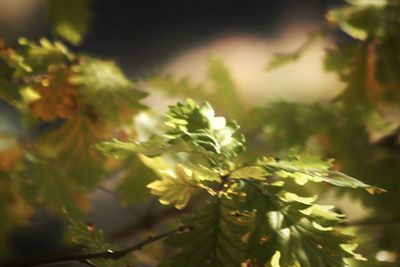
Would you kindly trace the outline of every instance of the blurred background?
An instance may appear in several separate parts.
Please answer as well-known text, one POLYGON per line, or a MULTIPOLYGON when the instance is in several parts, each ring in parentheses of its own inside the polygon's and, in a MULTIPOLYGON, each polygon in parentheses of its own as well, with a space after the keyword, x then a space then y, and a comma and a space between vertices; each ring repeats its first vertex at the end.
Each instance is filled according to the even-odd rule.
MULTIPOLYGON (((160 111, 164 111, 169 103, 174 103, 175 99, 165 100, 164 95, 152 91, 152 85, 142 85, 142 81, 154 75, 167 74, 177 78, 184 78, 194 84, 208 81, 208 65, 210 56, 216 56, 222 59, 230 73, 242 101, 247 108, 261 107, 276 101, 287 101, 310 104, 326 102, 339 94, 346 86, 335 74, 324 71, 323 58, 325 49, 333 47, 331 38, 345 38, 339 35, 322 39, 312 44, 312 48, 307 50, 298 62, 290 64, 272 72, 266 72, 266 66, 276 53, 292 51, 298 48, 306 39, 308 33, 320 30, 327 9, 344 4, 342 0, 296 0, 274 1, 261 0, 245 1, 217 1, 213 0, 193 1, 176 0, 170 1, 149 1, 97 0, 92 2, 92 18, 90 30, 78 50, 101 57, 114 59, 130 77, 152 93, 146 100, 148 104, 160 111)), ((51 37, 50 29, 46 20, 45 6, 41 0, 0 0, 0 35, 9 43, 15 43, 20 36, 35 40, 43 36, 51 37)), ((86 220, 93 221, 108 234, 117 233, 135 223, 142 212, 155 205, 136 207, 125 207, 108 190, 114 186, 110 185, 105 189, 97 190, 93 193, 92 202, 93 208, 86 220)), ((35 214, 31 227, 14 233, 15 249, 22 255, 28 251, 33 254, 64 238, 59 233, 64 224, 44 211, 35 214), (40 238, 42 231, 51 232, 49 240, 40 238)), ((334 193, 323 196, 322 203, 335 203, 353 220, 361 219, 371 212, 357 200, 351 199, 347 196, 338 197, 334 193)), ((0 124, 0 131, 11 131, 18 133, 21 129, 17 112, 5 103, 1 101, 0 124)))
MULTIPOLYGON (((254 1, 240 2, 207 0, 198 2, 177 1, 169 2, 141 1, 125 1, 119 0, 111 2, 99 0, 93 2, 93 18, 90 30, 81 48, 85 52, 104 57, 115 59, 132 78, 139 79, 163 72, 169 72, 179 77, 189 77, 196 82, 205 80, 208 55, 214 54, 223 58, 248 105, 261 103, 269 100, 286 98, 290 100, 313 101, 322 98, 329 98, 336 94, 341 88, 334 74, 325 74, 322 68, 323 47, 329 45, 326 41, 317 43, 314 48, 310 49, 299 64, 293 65, 284 70, 266 74, 263 68, 274 53, 295 50, 306 38, 306 34, 318 30, 324 20, 324 15, 327 8, 343 4, 342 0, 319 1, 306 0, 292 1, 254 1), (323 81, 325 88, 320 88, 323 81), (286 76, 290 71, 291 77, 286 76)), ((0 0, 0 31, 7 41, 15 42, 18 37, 23 36, 34 39, 40 36, 49 36, 49 28, 47 24, 44 3, 38 0, 0 0)))

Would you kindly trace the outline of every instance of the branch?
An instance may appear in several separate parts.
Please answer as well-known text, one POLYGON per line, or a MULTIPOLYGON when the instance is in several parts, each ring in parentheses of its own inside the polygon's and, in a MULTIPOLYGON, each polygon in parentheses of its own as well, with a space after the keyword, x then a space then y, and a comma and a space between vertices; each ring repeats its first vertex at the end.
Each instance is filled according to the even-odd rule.
POLYGON ((192 227, 184 226, 179 227, 155 236, 151 236, 144 240, 138 243, 131 245, 124 249, 113 251, 109 250, 101 252, 89 253, 84 253, 80 254, 59 256, 51 258, 43 259, 39 259, 24 263, 20 264, 12 265, 15 267, 29 267, 54 263, 59 263, 64 262, 75 261, 85 263, 92 259, 110 259, 115 260, 123 257, 134 251, 142 249, 142 247, 165 238, 176 233, 190 231, 192 227))

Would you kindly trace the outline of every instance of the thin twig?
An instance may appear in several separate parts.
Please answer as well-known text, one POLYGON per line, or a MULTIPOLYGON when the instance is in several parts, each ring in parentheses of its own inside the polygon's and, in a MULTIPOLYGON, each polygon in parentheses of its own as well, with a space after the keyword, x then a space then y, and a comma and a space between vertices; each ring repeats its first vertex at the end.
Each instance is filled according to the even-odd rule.
POLYGON ((70 255, 59 256, 51 258, 40 259, 27 262, 20 264, 13 265, 13 267, 30 267, 49 264, 54 263, 59 263, 73 261, 81 262, 86 264, 92 259, 110 259, 115 260, 123 257, 134 251, 142 249, 143 247, 147 245, 165 238, 179 232, 189 231, 191 228, 187 226, 181 226, 176 228, 155 236, 151 236, 147 238, 147 239, 123 249, 114 251, 109 250, 107 251, 91 253, 86 253, 70 255))

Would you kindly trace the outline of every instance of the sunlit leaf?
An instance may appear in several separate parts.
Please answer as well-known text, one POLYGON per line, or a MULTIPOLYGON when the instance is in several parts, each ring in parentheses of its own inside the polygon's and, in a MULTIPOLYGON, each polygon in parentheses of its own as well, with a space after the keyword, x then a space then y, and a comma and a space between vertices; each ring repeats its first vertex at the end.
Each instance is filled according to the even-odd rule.
POLYGON ((163 171, 160 172, 162 179, 153 182, 147 185, 151 193, 155 195, 160 197, 159 200, 162 204, 169 205, 167 204, 172 204, 178 209, 183 209, 188 203, 190 198, 198 187, 196 179, 195 174, 192 170, 187 169, 180 165, 176 165, 175 170, 163 171))
POLYGON ((265 167, 267 171, 272 172, 283 178, 289 177, 294 179, 296 183, 303 185, 308 182, 326 182, 333 185, 341 187, 358 188, 362 188, 366 190, 370 193, 376 193, 385 192, 385 190, 366 184, 354 178, 337 171, 331 171, 332 164, 332 160, 324 161, 317 157, 307 154, 303 155, 291 156, 285 159, 279 160, 275 160, 270 158, 266 158, 260 161, 260 164, 265 167))
POLYGON ((266 170, 258 166, 246 166, 242 167, 239 167, 238 169, 231 173, 229 177, 232 178, 245 178, 262 179, 268 176, 269 174, 266 170))

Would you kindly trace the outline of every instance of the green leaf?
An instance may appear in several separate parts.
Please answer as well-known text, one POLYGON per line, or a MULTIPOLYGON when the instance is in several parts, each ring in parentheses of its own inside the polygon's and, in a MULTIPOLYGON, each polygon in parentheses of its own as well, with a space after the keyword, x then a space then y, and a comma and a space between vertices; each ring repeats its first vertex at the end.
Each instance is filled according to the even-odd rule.
POLYGON ((128 159, 124 161, 125 165, 123 169, 124 177, 122 181, 118 186, 116 190, 121 195, 121 199, 125 202, 131 205, 146 202, 150 196, 148 190, 143 190, 157 175, 155 171, 148 167, 140 158, 142 157, 132 156, 128 159))
POLYGON ((353 38, 361 40, 365 40, 369 37, 375 37, 383 35, 384 17, 385 15, 383 11, 384 5, 375 5, 370 4, 366 5, 360 5, 348 6, 340 8, 330 10, 326 15, 327 20, 333 23, 338 24, 341 29, 342 30, 353 38))
POLYGON ((134 141, 124 142, 120 141, 117 139, 112 139, 112 141, 107 141, 99 143, 94 146, 95 148, 103 153, 108 156, 112 156, 116 158, 121 159, 131 156, 133 153, 137 153, 142 154, 146 156, 151 157, 157 156, 168 151, 167 145, 165 141, 162 137, 158 136, 152 136, 154 137, 145 142, 138 142, 134 141))
MULTIPOLYGON (((68 216, 70 224, 68 228, 70 237, 73 242, 78 245, 83 247, 83 251, 93 253, 98 252, 102 252, 111 251, 115 248, 109 244, 105 240, 104 234, 102 230, 98 230, 94 224, 85 224, 72 218, 71 216, 68 216)), ((109 259, 94 259, 89 261, 92 265, 100 267, 117 267, 124 266, 124 259, 122 258, 117 260, 109 259)))
POLYGON ((217 160, 229 160, 236 156, 244 150, 244 137, 241 135, 235 134, 239 127, 234 121, 226 122, 225 118, 221 117, 215 117, 215 112, 207 102, 200 106, 197 106, 195 102, 189 99, 185 104, 178 103, 176 106, 171 106, 169 110, 166 114, 166 125, 170 127, 170 129, 167 133, 168 137, 172 139, 178 138, 190 143, 195 147, 209 152, 210 156, 217 160))
POLYGON ((53 27, 55 33, 71 43, 77 45, 82 41, 83 35, 85 35, 88 30, 89 26, 89 21, 91 18, 91 14, 89 10, 89 5, 92 0, 46 0, 48 7, 48 16, 51 23, 53 27))
POLYGON ((279 177, 284 178, 288 177, 293 178, 296 183, 300 185, 303 185, 308 182, 326 182, 339 187, 362 188, 366 190, 370 193, 376 193, 385 192, 385 190, 366 184, 354 178, 337 171, 330 171, 332 164, 332 160, 324 161, 317 157, 307 154, 300 155, 290 156, 285 159, 280 160, 276 160, 272 158, 265 158, 258 163, 266 169, 266 170, 275 174, 279 177))
POLYGON ((65 65, 76 57, 60 42, 57 41, 53 42, 41 37, 38 43, 32 42, 24 38, 20 38, 18 43, 22 46, 16 53, 20 58, 12 64, 16 69, 16 76, 23 76, 29 73, 30 75, 35 74, 43 75, 43 72, 46 72, 50 70, 52 66, 59 65, 65 65))
POLYGON ((336 171, 330 171, 327 176, 323 178, 324 181, 337 186, 342 187, 359 188, 363 188, 369 192, 371 194, 381 193, 387 191, 384 189, 379 188, 364 183, 359 180, 358 180, 343 173, 336 171))
POLYGON ((94 107, 96 111, 111 122, 119 122, 126 112, 136 111, 145 107, 139 102, 146 94, 135 89, 134 84, 129 80, 125 76, 116 64, 112 61, 107 61, 88 57, 84 57, 80 60, 80 64, 74 65, 72 68, 74 75, 70 78, 70 82, 81 89, 82 96, 85 100, 88 103, 94 107))
POLYGON ((287 195, 289 192, 281 192, 282 188, 264 184, 256 180, 241 180, 228 196, 222 195, 184 219, 184 224, 191 227, 192 231, 175 235, 167 241, 170 245, 183 248, 180 252, 163 262, 162 266, 235 266, 247 264, 258 266, 299 266, 344 267, 346 258, 364 259, 359 255, 349 251, 346 246, 352 244, 353 238, 339 232, 332 227, 339 221, 341 216, 335 217, 335 213, 311 212, 304 214, 300 210, 309 210, 313 206, 312 201, 305 202, 301 199, 297 198, 290 201, 280 199, 276 194, 287 195))
POLYGON ((95 146, 97 149, 108 155, 112 155, 118 158, 125 157, 133 153, 140 153, 150 157, 158 156, 163 153, 177 153, 181 152, 198 154, 199 156, 204 157, 214 166, 224 166, 227 170, 232 159, 244 150, 244 139, 243 135, 237 134, 238 126, 234 121, 226 122, 225 118, 221 117, 215 117, 214 111, 208 103, 198 106, 193 100, 189 100, 184 104, 179 103, 171 107, 166 114, 165 124, 170 128, 163 136, 154 136, 146 142, 122 142, 115 140, 101 143, 95 146))
MULTIPOLYGON (((345 258, 361 258, 350 253, 344 248, 344 245, 353 244, 353 237, 343 234, 332 228, 340 221, 341 216, 331 212, 319 212, 303 214, 301 209, 312 210, 314 206, 311 200, 304 201, 304 198, 292 197, 290 201, 284 200, 278 197, 274 192, 275 188, 253 180, 247 181, 242 189, 246 194, 246 198, 239 207, 242 212, 246 212, 250 214, 254 214, 253 227, 250 232, 247 243, 247 256, 253 264, 261 264, 268 263, 273 266, 304 266, 309 267, 318 266, 325 267, 330 266, 345 267, 345 258), (280 257, 276 256, 279 250, 280 257)), ((278 195, 287 195, 292 193, 281 191, 278 195)))
POLYGON ((231 200, 223 197, 211 201, 213 202, 205 205, 194 213, 185 217, 183 220, 184 224, 190 226, 193 230, 186 233, 177 234, 167 240, 167 244, 172 246, 181 248, 182 250, 170 258, 164 261, 160 266, 172 266, 176 267, 185 266, 191 266, 195 267, 206 266, 230 266, 228 267, 239 266, 246 259, 244 248, 244 244, 241 238, 246 231, 246 222, 236 218, 234 214, 236 209, 231 200))
POLYGON ((104 166, 105 158, 100 152, 93 149, 92 146, 110 135, 107 125, 103 123, 86 116, 86 114, 77 114, 70 118, 59 128, 42 136, 35 146, 36 151, 55 161, 59 168, 65 172, 67 176, 81 186, 91 187, 97 184, 104 174, 105 170, 104 166))
POLYGON ((80 203, 78 198, 85 199, 82 194, 86 193, 80 187, 75 184, 73 180, 68 177, 65 172, 56 165, 51 162, 41 159, 40 160, 30 155, 26 160, 22 170, 18 173, 18 177, 23 185, 24 195, 32 203, 38 203, 43 204, 52 211, 59 214, 63 214, 64 210, 67 209, 71 215, 78 216, 86 207, 80 203))
POLYGON ((333 221, 340 221, 344 216, 343 214, 339 214, 331 210, 335 208, 333 207, 335 206, 314 204, 303 210, 300 210, 300 212, 306 215, 312 215, 310 216, 320 217, 326 220, 333 221))

